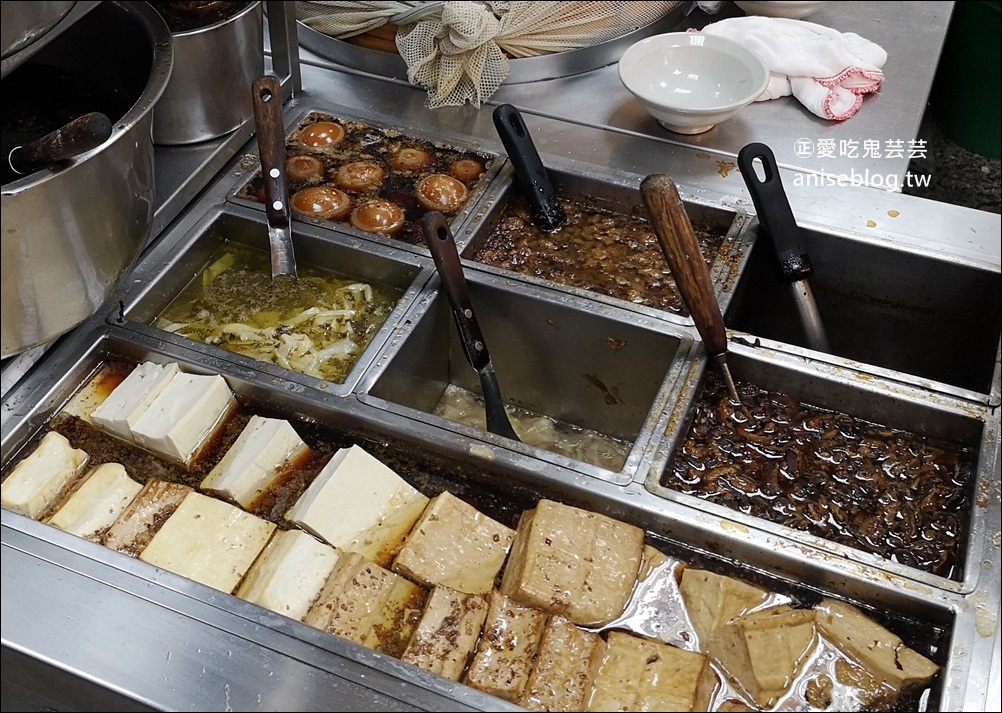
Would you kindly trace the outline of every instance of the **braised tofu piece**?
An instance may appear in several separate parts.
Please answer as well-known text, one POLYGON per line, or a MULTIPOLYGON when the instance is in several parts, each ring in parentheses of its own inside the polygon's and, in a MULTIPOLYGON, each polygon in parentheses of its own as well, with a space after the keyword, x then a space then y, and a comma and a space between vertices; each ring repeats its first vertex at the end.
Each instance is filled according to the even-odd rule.
POLYGON ((339 558, 338 551, 301 530, 276 531, 267 545, 248 571, 236 593, 238 597, 297 620, 302 620, 318 597, 339 558))
POLYGON ((708 657, 701 653, 683 650, 655 640, 638 637, 618 631, 611 631, 608 635, 607 644, 594 681, 587 707, 588 711, 707 711, 717 684, 717 678, 710 665, 708 657))
POLYGON ((429 499, 409 485, 392 470, 356 444, 336 453, 286 515, 287 519, 341 550, 357 553, 382 566, 388 566, 402 547, 406 537, 427 505, 429 499))
POLYGON ((191 491, 153 537, 140 556, 142 560, 224 592, 231 594, 264 547, 275 529, 275 525, 225 502, 191 491))
POLYGON ((201 489, 249 508, 260 495, 276 483, 278 479, 292 470, 309 454, 309 449, 287 420, 262 417, 256 415, 251 417, 240 435, 220 461, 201 482, 201 489))
POLYGON ((177 372, 149 404, 131 426, 132 439, 149 450, 189 466, 210 437, 236 407, 235 398, 221 375, 200 375, 177 372))
POLYGON ((304 619, 305 623, 392 656, 400 657, 417 625, 426 595, 420 587, 354 553, 343 553, 328 578, 317 600, 304 619))
POLYGON ((583 711, 594 677, 602 660, 606 644, 598 634, 581 629, 564 617, 555 614, 547 621, 530 675, 518 703, 529 710, 540 711, 583 711))
POLYGON ((48 523, 63 530, 95 542, 100 542, 102 534, 112 525, 119 515, 134 499, 142 489, 142 485, 131 478, 120 463, 105 463, 91 470, 79 485, 52 516, 47 519, 48 523))
POLYGON ((51 430, 42 439, 34 451, 18 463, 0 486, 0 499, 4 508, 34 519, 39 519, 63 497, 82 475, 88 460, 88 454, 82 450, 73 448, 64 436, 51 430))
POLYGON ((141 490, 110 527, 101 540, 105 546, 135 557, 139 556, 162 525, 174 512, 188 494, 193 492, 192 488, 153 477, 141 490))
POLYGON ((769 709, 788 690, 817 642, 814 624, 815 615, 813 610, 796 609, 783 605, 745 615, 719 627, 705 643, 705 651, 716 660, 758 705, 769 709))
POLYGON ((536 508, 525 512, 520 519, 511 554, 503 576, 501 591, 519 603, 563 616, 578 624, 588 626, 605 624, 622 614, 636 581, 642 557, 644 533, 641 529, 602 515, 547 500, 540 500, 536 508))
POLYGON ((896 690, 901 691, 926 683, 938 672, 939 666, 927 658, 905 645, 900 638, 865 615, 855 607, 844 602, 826 598, 816 608, 816 624, 822 635, 849 657, 861 664, 874 679, 885 682, 896 690))
POLYGON ((435 586, 431 592, 416 628, 402 656, 402 660, 456 681, 460 679, 474 650, 481 632, 488 608, 486 601, 479 595, 467 594, 442 586, 435 586))
POLYGON ((464 679, 466 684, 495 696, 512 701, 517 701, 526 685, 547 618, 546 612, 519 605, 495 589, 489 596, 489 608, 483 632, 475 654, 464 679))
POLYGON ((767 591, 732 577, 721 575, 708 571, 685 567, 683 571, 679 587, 690 619, 701 642, 705 642, 722 625, 765 604, 770 595, 767 591))
POLYGON ((96 425, 126 440, 132 441, 136 440, 131 429, 154 400, 181 370, 175 362, 164 365, 151 362, 145 362, 136 366, 125 378, 92 412, 89 420, 96 425))
POLYGON ((428 586, 444 585, 465 593, 486 595, 493 588, 496 576, 503 565, 514 535, 513 531, 479 512, 474 507, 445 491, 431 500, 422 515, 409 534, 403 547, 393 562, 393 571, 428 586))

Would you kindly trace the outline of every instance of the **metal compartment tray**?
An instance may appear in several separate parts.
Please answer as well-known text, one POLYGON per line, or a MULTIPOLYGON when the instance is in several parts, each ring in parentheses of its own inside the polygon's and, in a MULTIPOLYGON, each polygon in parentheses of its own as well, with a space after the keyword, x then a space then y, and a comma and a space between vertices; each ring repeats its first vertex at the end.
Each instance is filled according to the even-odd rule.
MULTIPOLYGON (((526 460, 520 467, 471 455, 442 454, 435 443, 426 443, 408 420, 357 402, 262 379, 257 371, 131 331, 103 324, 74 334, 49 355, 47 369, 31 373, 9 394, 3 414, 2 459, 8 465, 104 361, 177 361, 185 371, 222 374, 241 402, 291 419, 296 425, 371 446, 380 457, 390 459, 405 478, 426 473, 421 488, 443 487, 474 496, 485 513, 509 523, 516 512, 542 496, 601 512, 646 529, 651 544, 710 568, 769 582, 776 591, 797 591, 813 597, 823 592, 851 600, 899 622, 920 620, 932 629, 897 632, 942 663, 943 672, 921 705, 933 709, 955 709, 983 694, 991 641, 983 631, 998 603, 997 590, 986 593, 983 611, 958 594, 864 566, 745 526, 741 522, 706 514, 636 489, 624 488, 526 460)), ((3 514, 4 592, 5 612, 18 611, 17 617, 5 616, 5 634, 21 656, 98 673, 100 683, 133 698, 178 708, 181 700, 211 709, 269 707, 268 701, 285 708, 320 707, 333 688, 353 679, 390 707, 451 706, 505 710, 505 703, 209 588, 5 510, 3 514), (73 628, 76 641, 102 641, 88 652, 86 663, 67 655, 61 639, 73 628), (68 586, 51 589, 45 576, 30 573, 60 567, 68 586), (60 615, 38 619, 23 614, 37 608, 42 601, 60 615)))

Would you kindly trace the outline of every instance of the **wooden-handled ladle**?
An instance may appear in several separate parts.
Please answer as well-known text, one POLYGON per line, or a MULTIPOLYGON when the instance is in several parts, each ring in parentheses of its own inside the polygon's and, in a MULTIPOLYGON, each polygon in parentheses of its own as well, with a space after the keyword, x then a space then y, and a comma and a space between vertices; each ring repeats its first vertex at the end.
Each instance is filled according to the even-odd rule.
POLYGON ((654 174, 646 177, 641 183, 641 191, 649 216, 682 298, 709 353, 717 363, 722 372, 731 400, 741 402, 727 363, 727 337, 723 318, 716 299, 709 273, 675 183, 666 175, 654 174))

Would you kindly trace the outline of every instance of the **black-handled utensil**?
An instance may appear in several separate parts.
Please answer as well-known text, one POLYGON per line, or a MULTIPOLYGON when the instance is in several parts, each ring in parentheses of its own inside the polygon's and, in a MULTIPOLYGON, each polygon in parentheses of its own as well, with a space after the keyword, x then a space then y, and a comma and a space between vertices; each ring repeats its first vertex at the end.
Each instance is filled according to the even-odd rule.
POLYGON ((445 216, 441 212, 431 211, 422 218, 422 229, 451 307, 465 356, 478 375, 485 400, 485 406, 487 427, 490 432, 519 441, 506 413, 497 379, 487 346, 472 306, 457 247, 445 216))
POLYGON ((75 119, 48 134, 23 145, 17 146, 10 150, 7 157, 9 168, 19 175, 26 175, 45 167, 71 159, 102 144, 110 138, 113 128, 110 119, 101 112, 91 112, 75 119))
POLYGON ((760 143, 751 143, 740 149, 737 162, 745 183, 752 198, 760 224, 772 242, 783 278, 790 283, 810 348, 829 353, 831 349, 809 281, 813 273, 813 266, 805 247, 801 230, 797 224, 783 186, 774 154, 767 145, 760 143), (762 163, 764 178, 760 180, 753 163, 757 159, 762 163))
POLYGON ((289 200, 289 190, 286 172, 286 154, 281 85, 277 76, 267 75, 255 80, 252 85, 252 99, 265 195, 271 259, 272 279, 284 275, 298 278, 292 239, 289 200))
POLYGON ((724 320, 716 299, 710 275, 676 185, 669 176, 654 173, 641 181, 641 192, 653 227, 682 298, 709 353, 717 363, 724 377, 730 398, 737 403, 740 399, 727 362, 727 340, 724 320))
POLYGON ((497 131, 513 166, 519 183, 528 203, 533 224, 545 231, 553 231, 563 226, 567 219, 545 167, 541 160, 525 124, 517 108, 509 104, 502 104, 493 111, 493 120, 497 131))

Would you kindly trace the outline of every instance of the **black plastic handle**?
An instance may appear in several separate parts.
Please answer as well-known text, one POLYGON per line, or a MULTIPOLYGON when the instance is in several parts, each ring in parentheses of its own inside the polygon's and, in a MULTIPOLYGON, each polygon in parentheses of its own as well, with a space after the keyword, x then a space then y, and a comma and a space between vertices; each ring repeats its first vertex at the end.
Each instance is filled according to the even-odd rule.
POLYGON ((442 282, 443 288, 450 303, 457 326, 461 342, 468 361, 478 372, 484 369, 490 361, 486 343, 470 301, 468 289, 457 247, 445 216, 441 212, 433 211, 426 214, 421 221, 425 239, 431 253, 442 282))
POLYGON ((750 143, 742 148, 738 154, 737 163, 752 199, 761 225, 772 241, 782 275, 791 282, 807 279, 813 274, 813 268, 805 247, 800 228, 797 224, 781 181, 779 170, 773 153, 767 145, 760 143, 750 143), (765 178, 760 181, 753 162, 760 159, 765 178))
POLYGON ((290 224, 289 190, 286 172, 286 155, 284 121, 282 110, 282 93, 280 81, 276 76, 266 75, 256 79, 252 85, 252 100, 257 132, 257 139, 262 168, 262 176, 266 199, 266 209, 269 225, 274 228, 284 228, 290 224))
POLYGON ((509 104, 502 104, 493 111, 493 119, 496 129, 515 170, 516 176, 527 200, 533 223, 542 230, 549 231, 556 230, 565 224, 567 219, 553 185, 517 108, 509 104))

